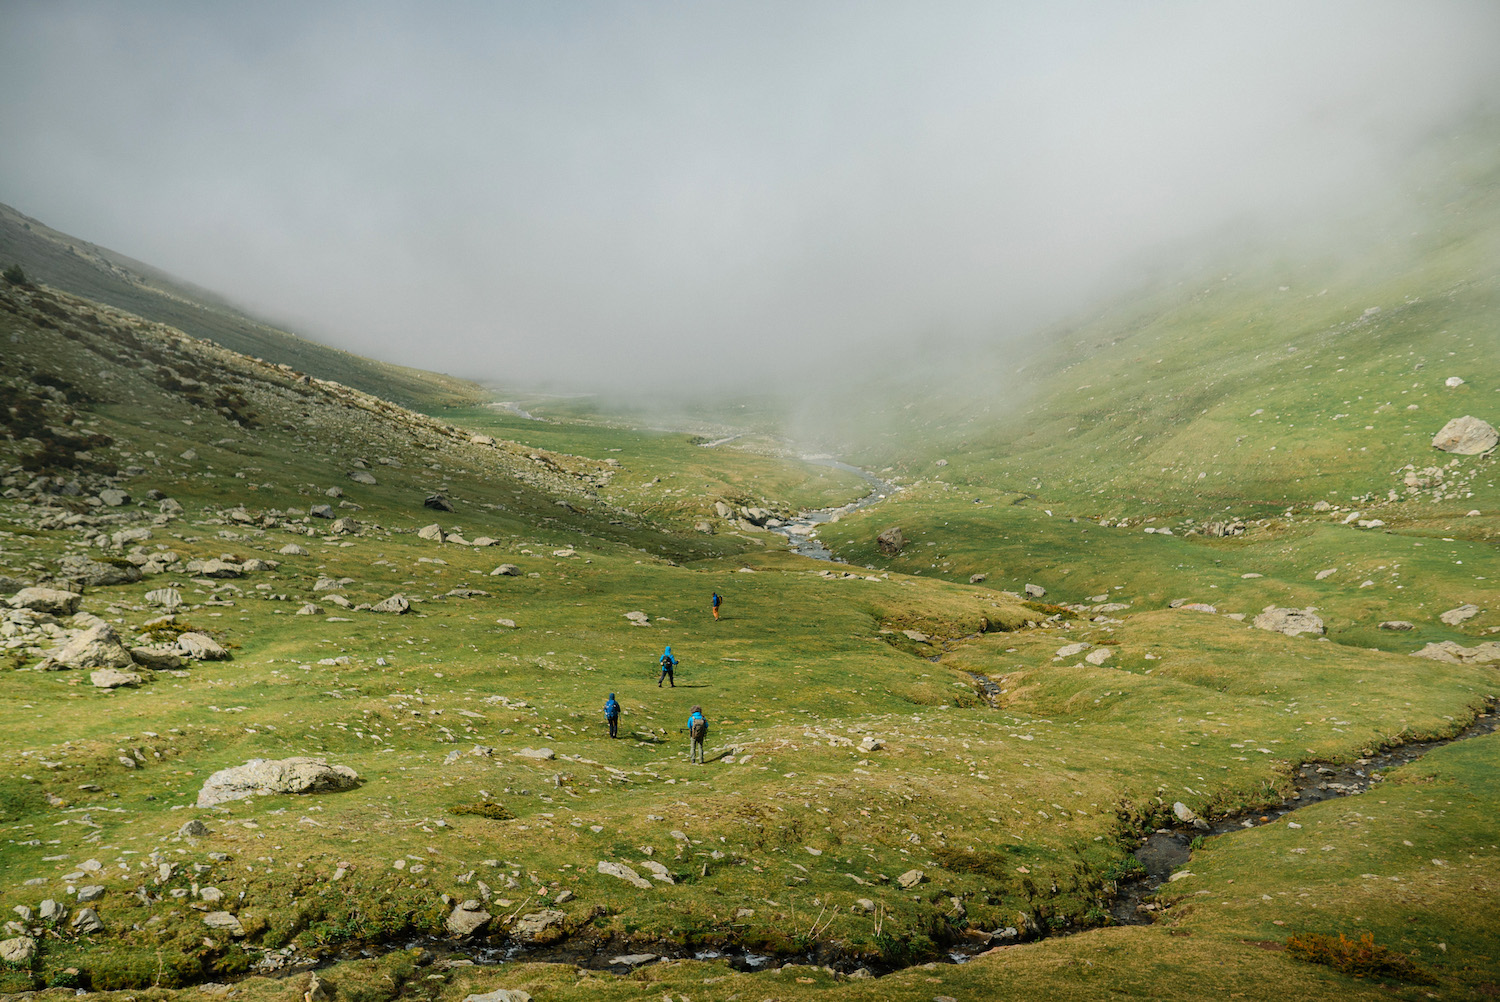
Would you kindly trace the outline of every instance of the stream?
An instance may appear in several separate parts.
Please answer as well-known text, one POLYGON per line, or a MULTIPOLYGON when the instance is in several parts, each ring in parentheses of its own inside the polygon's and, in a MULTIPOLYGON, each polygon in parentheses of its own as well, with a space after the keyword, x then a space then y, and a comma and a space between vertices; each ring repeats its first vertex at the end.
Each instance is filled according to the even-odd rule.
POLYGON ((778 525, 767 524, 766 528, 786 538, 792 551, 813 559, 843 563, 815 535, 818 527, 855 511, 870 507, 897 493, 901 488, 861 468, 824 456, 802 457, 805 462, 836 469, 856 475, 869 485, 870 491, 861 498, 840 506, 801 512, 798 516, 778 525))

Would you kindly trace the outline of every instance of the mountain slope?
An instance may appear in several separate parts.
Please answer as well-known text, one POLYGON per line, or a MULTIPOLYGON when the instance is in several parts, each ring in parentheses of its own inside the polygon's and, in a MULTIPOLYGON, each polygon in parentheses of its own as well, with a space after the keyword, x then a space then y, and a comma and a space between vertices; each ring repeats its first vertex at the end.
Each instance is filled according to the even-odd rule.
POLYGON ((427 410, 450 404, 473 402, 488 396, 480 386, 458 378, 380 362, 312 342, 246 315, 215 294, 185 283, 141 262, 52 229, 0 203, 0 264, 18 263, 30 279, 168 325, 246 355, 289 366, 322 379, 333 380, 400 404, 427 410))

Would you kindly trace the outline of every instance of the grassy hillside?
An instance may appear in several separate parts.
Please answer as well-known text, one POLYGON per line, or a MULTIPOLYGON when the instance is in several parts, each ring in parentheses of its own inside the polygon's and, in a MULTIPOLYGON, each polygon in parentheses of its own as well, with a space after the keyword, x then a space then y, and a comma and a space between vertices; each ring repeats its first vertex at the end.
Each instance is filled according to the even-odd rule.
POLYGON ((474 402, 487 395, 479 386, 460 379, 372 360, 313 342, 250 317, 215 294, 183 282, 136 260, 52 229, 0 203, 0 267, 18 263, 32 279, 67 292, 101 302, 216 343, 232 351, 285 365, 320 378, 339 382, 403 405, 429 410, 450 404, 474 402))

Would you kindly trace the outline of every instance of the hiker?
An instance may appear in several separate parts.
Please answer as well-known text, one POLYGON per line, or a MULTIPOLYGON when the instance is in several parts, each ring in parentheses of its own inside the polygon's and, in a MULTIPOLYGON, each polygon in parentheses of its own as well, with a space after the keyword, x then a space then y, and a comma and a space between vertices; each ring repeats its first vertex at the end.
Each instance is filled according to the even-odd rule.
POLYGON ((608 725, 610 738, 618 738, 618 724, 620 713, 620 704, 616 701, 615 693, 611 692, 604 706, 604 712, 608 725))
POLYGON ((660 659, 661 675, 658 682, 658 687, 662 686, 663 681, 671 682, 671 687, 675 687, 674 670, 678 662, 672 653, 670 645, 666 645, 665 650, 660 659))
POLYGON ((721 596, 715 591, 712 595, 711 604, 713 617, 717 622, 720 617, 721 596))
POLYGON ((691 742, 690 760, 699 764, 704 764, 704 745, 708 732, 708 726, 701 707, 695 704, 692 708, 688 724, 688 730, 691 742))

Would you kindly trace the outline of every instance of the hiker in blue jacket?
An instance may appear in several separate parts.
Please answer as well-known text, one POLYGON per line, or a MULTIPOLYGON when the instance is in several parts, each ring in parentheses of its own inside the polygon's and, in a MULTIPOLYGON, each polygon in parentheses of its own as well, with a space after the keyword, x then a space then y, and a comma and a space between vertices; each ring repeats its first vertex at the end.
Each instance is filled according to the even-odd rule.
POLYGON ((688 730, 691 742, 690 760, 699 764, 704 764, 704 744, 708 731, 708 726, 701 707, 696 705, 692 709, 688 724, 688 730))
POLYGON ((713 617, 717 622, 720 617, 721 596, 716 591, 712 593, 711 604, 713 617))
POLYGON ((610 738, 618 738, 618 722, 621 710, 620 705, 617 701, 614 693, 611 692, 604 706, 604 714, 608 724, 610 738))
POLYGON ((674 670, 678 662, 672 653, 670 645, 666 645, 665 650, 660 659, 661 675, 658 682, 658 687, 662 686, 663 681, 671 682, 671 687, 675 687, 674 670))

